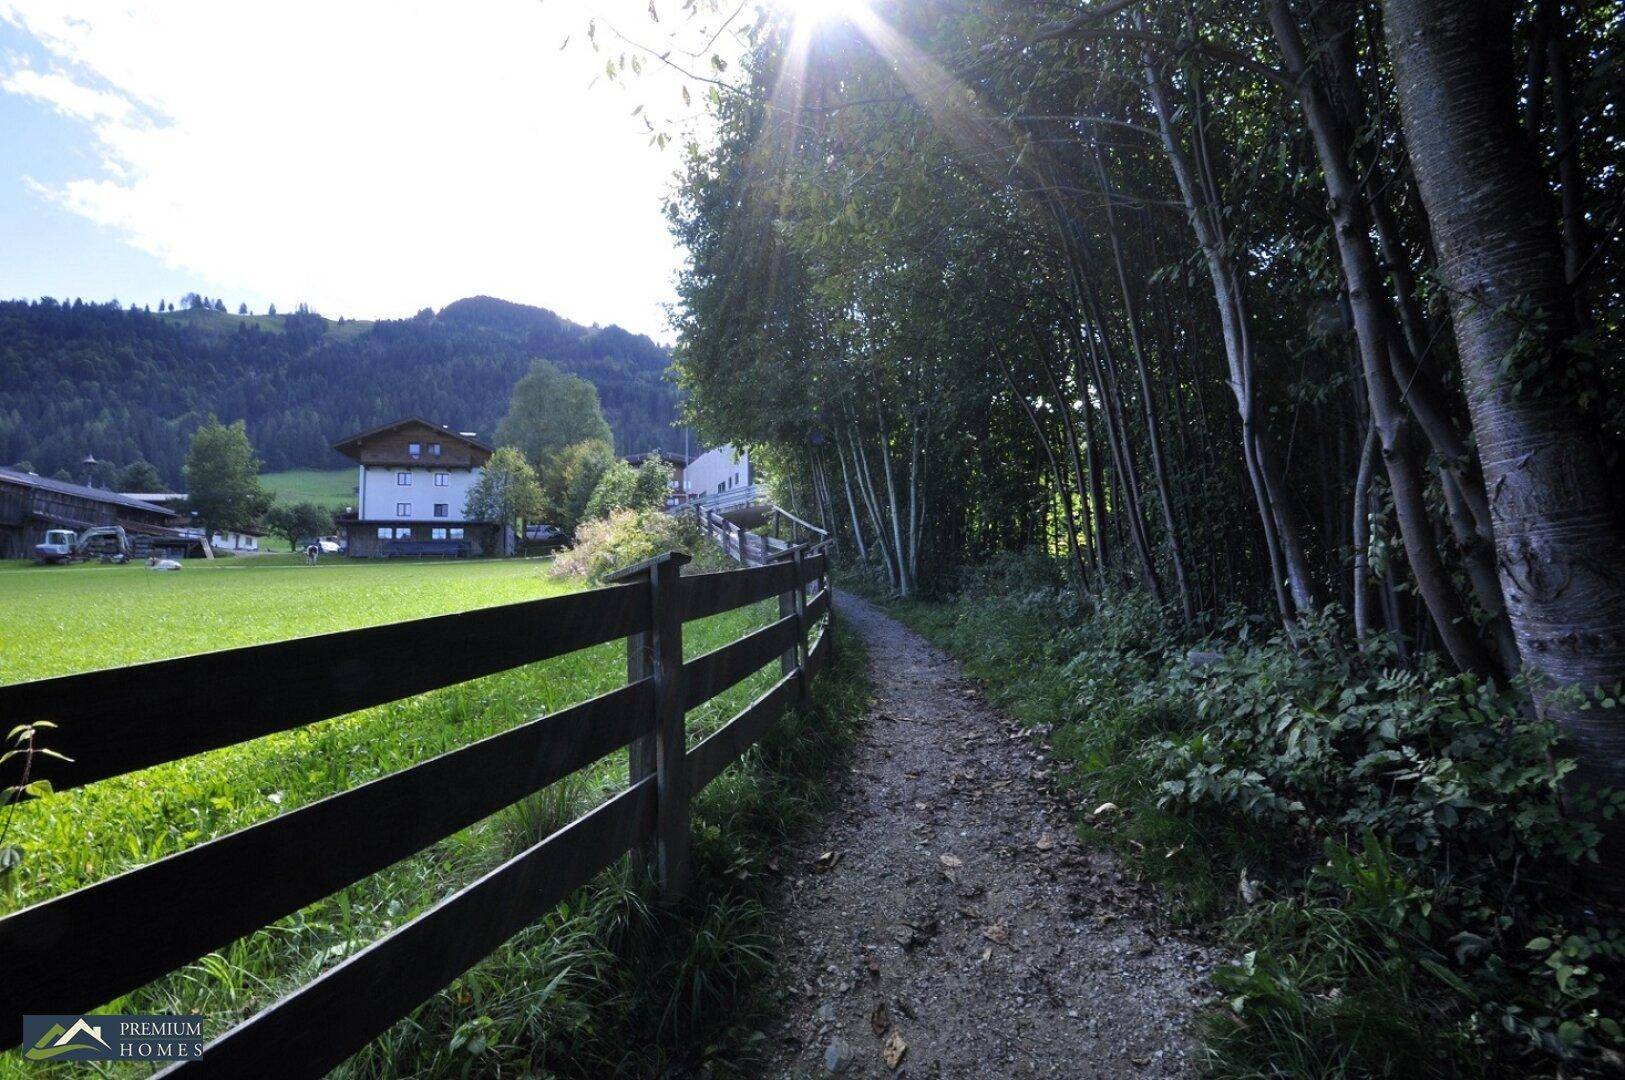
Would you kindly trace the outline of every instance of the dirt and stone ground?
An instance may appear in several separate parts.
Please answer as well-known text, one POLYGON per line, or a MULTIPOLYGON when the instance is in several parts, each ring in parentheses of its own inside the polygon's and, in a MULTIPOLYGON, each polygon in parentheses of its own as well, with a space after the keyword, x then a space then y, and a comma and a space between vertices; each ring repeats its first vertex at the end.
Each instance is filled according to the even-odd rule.
POLYGON ((838 616, 864 636, 871 657, 876 703, 837 809, 808 841, 786 854, 787 888, 779 918, 781 1026, 768 1032, 775 1049, 771 1075, 915 1077, 1132 1077, 1188 1075, 1194 1072, 1189 1020, 1208 991, 1202 979, 1216 958, 1157 924, 1153 897, 1121 871, 1112 853, 1077 843, 1068 810, 1047 793, 1048 765, 1031 735, 986 704, 952 659, 870 604, 843 593, 837 597, 838 616))

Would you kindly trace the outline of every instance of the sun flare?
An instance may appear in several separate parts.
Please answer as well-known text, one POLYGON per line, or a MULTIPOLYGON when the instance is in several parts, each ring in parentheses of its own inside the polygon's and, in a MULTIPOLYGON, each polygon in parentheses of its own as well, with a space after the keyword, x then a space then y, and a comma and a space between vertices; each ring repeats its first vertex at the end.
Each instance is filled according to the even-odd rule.
POLYGON ((782 0, 783 4, 799 22, 815 24, 853 17, 863 6, 863 0, 782 0))

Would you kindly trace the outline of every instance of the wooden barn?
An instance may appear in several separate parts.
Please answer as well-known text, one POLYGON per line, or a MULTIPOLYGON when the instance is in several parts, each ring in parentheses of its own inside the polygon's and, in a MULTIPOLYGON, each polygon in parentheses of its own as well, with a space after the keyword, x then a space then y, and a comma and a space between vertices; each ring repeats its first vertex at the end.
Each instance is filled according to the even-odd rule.
POLYGON ((0 558, 29 558, 48 529, 82 530, 95 525, 122 525, 127 533, 153 536, 155 547, 183 551, 194 546, 174 527, 179 519, 170 509, 105 490, 62 481, 0 466, 0 558))

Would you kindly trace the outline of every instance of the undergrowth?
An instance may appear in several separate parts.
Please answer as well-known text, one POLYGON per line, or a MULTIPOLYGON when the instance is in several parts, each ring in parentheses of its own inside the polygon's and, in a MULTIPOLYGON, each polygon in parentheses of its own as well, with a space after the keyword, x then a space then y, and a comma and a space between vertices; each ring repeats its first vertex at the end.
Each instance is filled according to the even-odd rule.
POLYGON ((895 604, 897 615, 957 655, 1004 709, 1045 731, 1061 782, 1078 804, 1080 835, 1117 848, 1137 871, 1159 883, 1178 918, 1219 938, 1233 959, 1213 975, 1218 997, 1201 1017, 1208 1065, 1214 1075, 1244 1077, 1585 1075, 1619 1069, 1625 938, 1586 888, 1583 870, 1595 860, 1596 830, 1560 807, 1558 784, 1570 768, 1549 725, 1527 718, 1513 695, 1426 663, 1406 665, 1382 643, 1361 653, 1338 635, 1333 621, 1302 626, 1291 642, 1257 620, 1238 615, 1200 636, 1181 633, 1142 596, 1116 596, 1084 611, 1043 563, 1008 558, 967 576, 958 599, 895 604))

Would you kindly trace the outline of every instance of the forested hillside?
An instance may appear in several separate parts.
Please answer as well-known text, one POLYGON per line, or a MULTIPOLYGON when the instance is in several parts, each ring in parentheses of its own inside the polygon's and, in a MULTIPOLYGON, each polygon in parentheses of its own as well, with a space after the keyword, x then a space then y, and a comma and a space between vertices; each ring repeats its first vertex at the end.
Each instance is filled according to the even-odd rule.
POLYGON ((27 462, 42 473, 76 469, 87 453, 120 465, 144 457, 171 483, 178 483, 189 434, 206 415, 244 421, 267 470, 332 467, 344 463, 328 446, 335 439, 409 413, 489 434, 507 410, 512 387, 537 357, 594 383, 620 451, 682 447, 681 431, 673 428, 676 390, 663 376, 668 353, 649 339, 616 327, 586 328, 544 309, 477 296, 405 319, 363 323, 336 322, 308 313, 248 318, 203 309, 160 314, 103 304, 13 301, 0 303, 0 463, 27 462))

